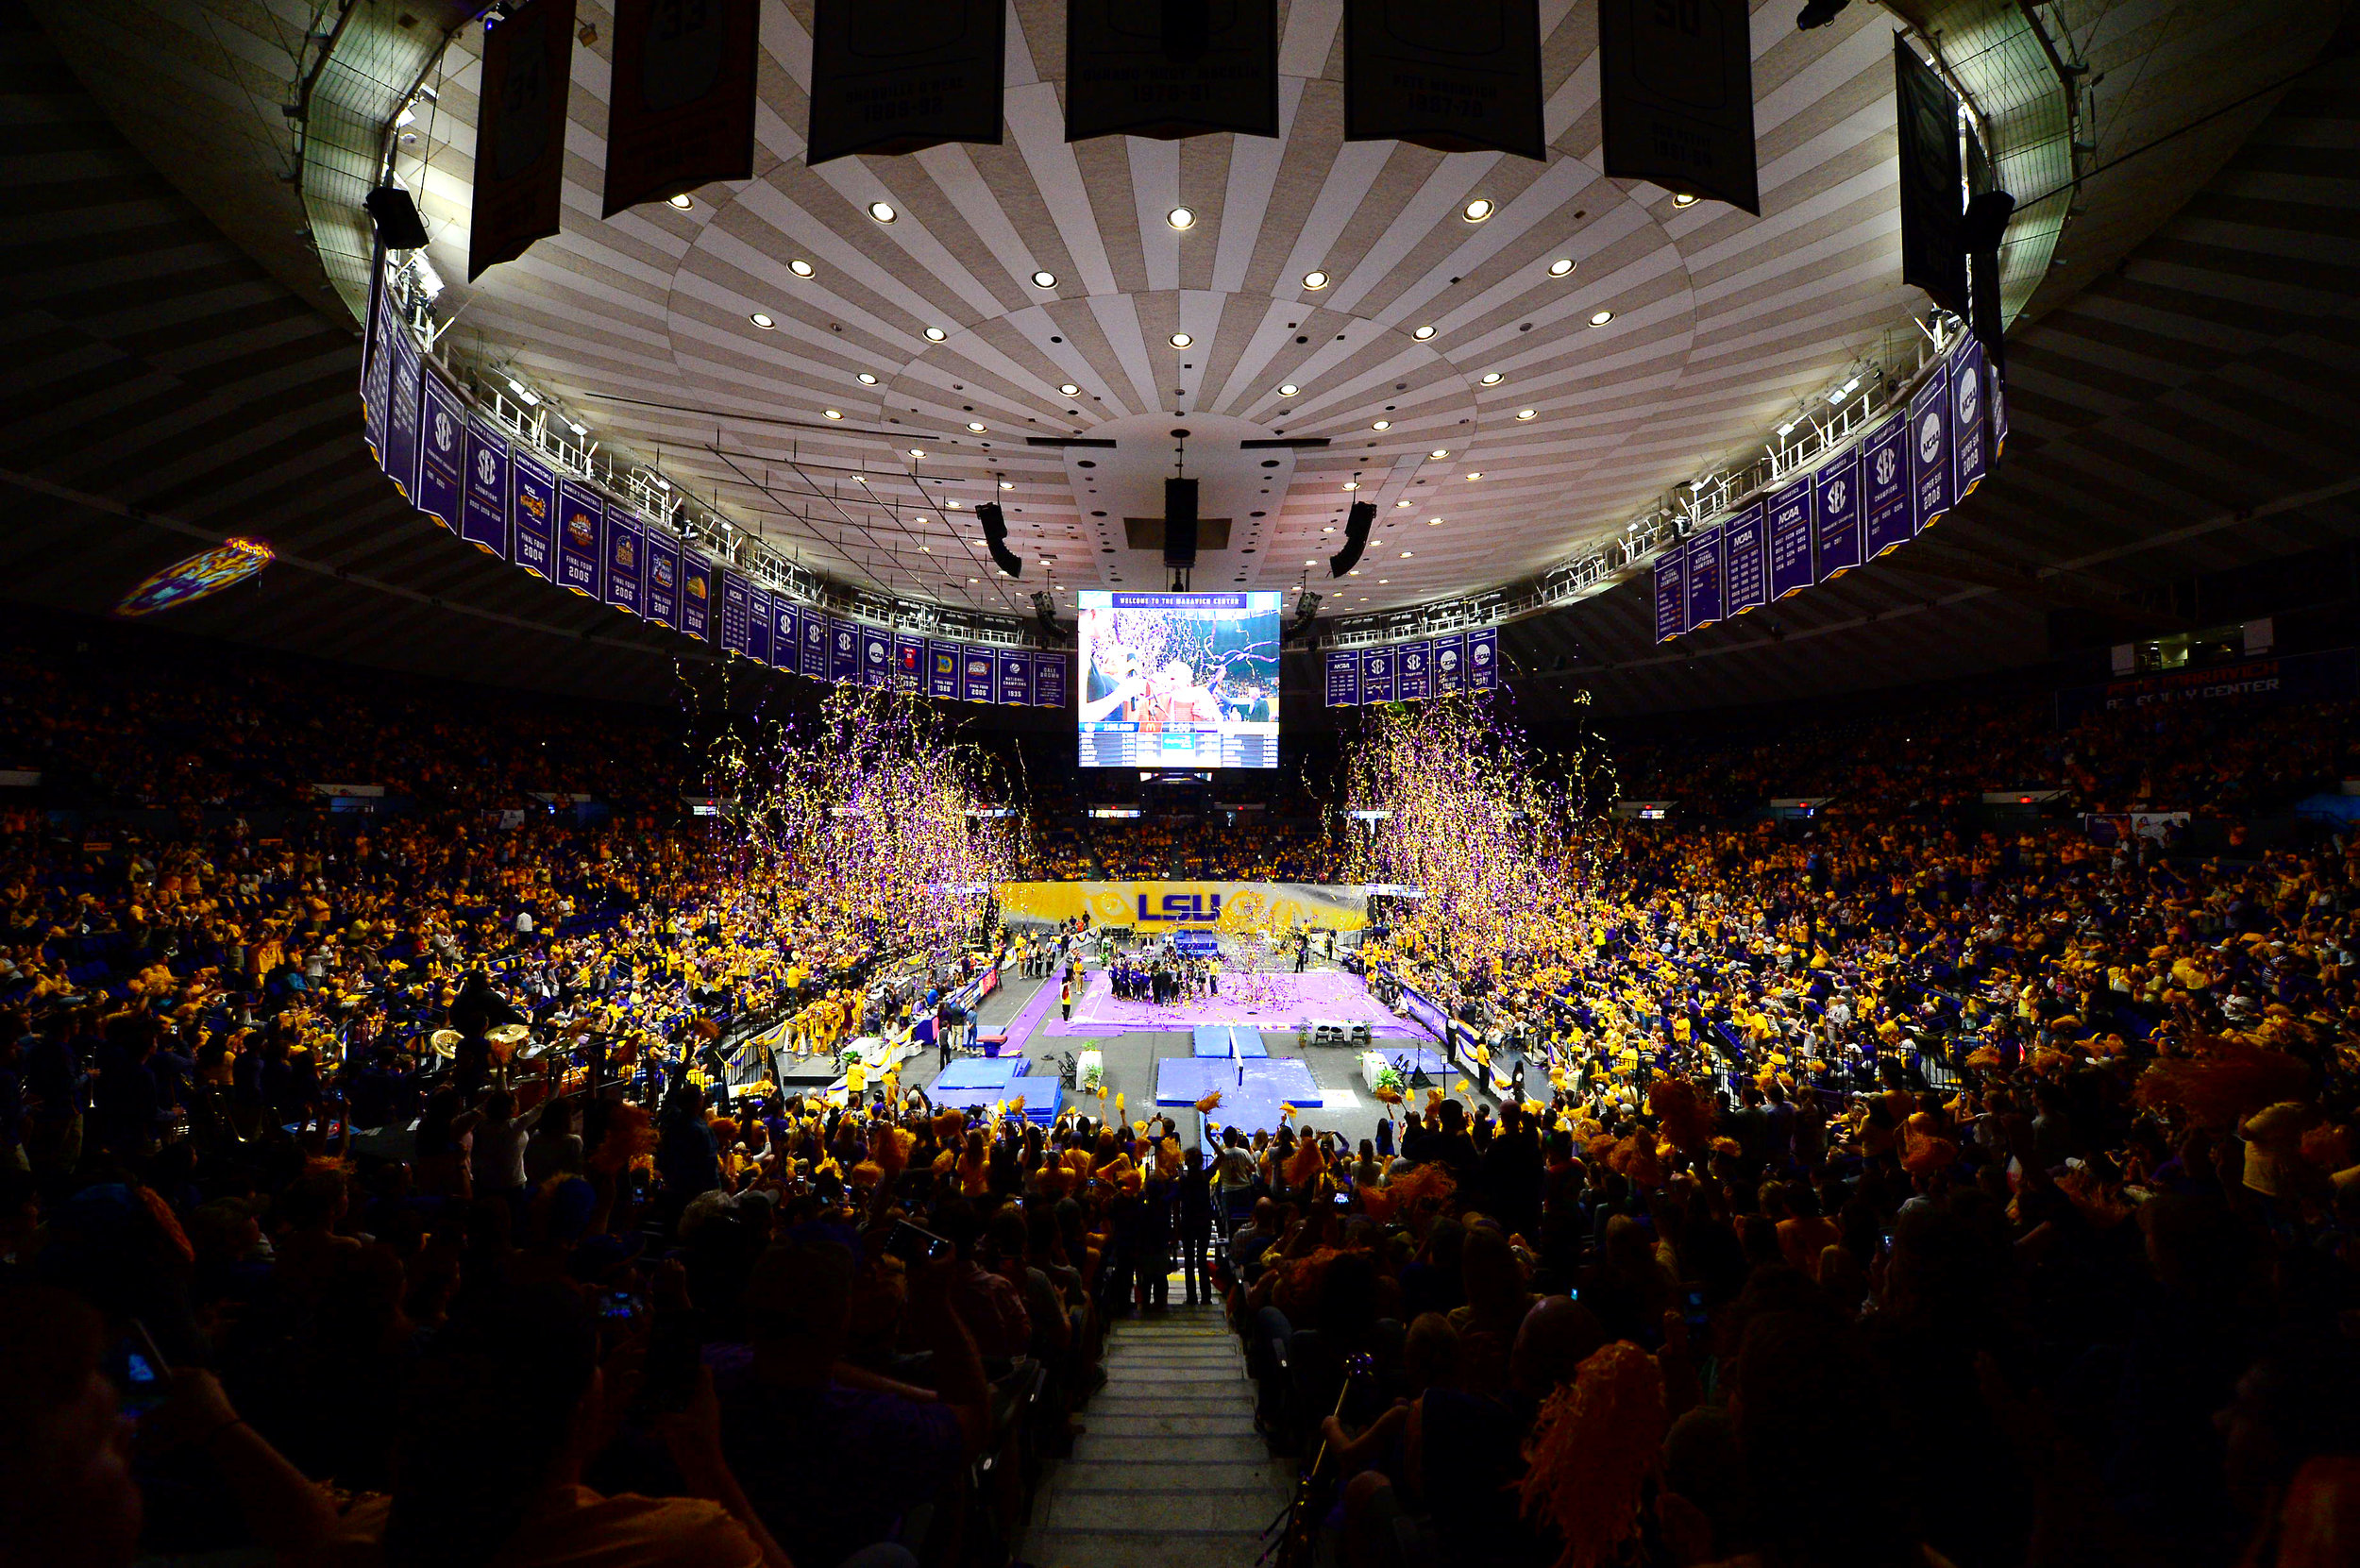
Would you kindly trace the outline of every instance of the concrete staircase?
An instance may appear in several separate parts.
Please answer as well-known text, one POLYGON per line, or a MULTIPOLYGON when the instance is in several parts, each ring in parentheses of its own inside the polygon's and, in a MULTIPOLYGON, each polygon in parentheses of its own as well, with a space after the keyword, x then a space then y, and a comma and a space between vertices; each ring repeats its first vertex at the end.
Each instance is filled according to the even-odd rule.
POLYGON ((1035 1568, 1250 1568, 1263 1545, 1258 1534, 1287 1504, 1293 1480, 1293 1467, 1272 1459, 1253 1425, 1254 1394, 1240 1350, 1219 1307, 1172 1307, 1169 1312, 1118 1324, 1109 1338, 1106 1384, 1079 1417, 1087 1427, 1071 1458, 1055 1465, 1043 1486, 1018 1558, 1035 1568))

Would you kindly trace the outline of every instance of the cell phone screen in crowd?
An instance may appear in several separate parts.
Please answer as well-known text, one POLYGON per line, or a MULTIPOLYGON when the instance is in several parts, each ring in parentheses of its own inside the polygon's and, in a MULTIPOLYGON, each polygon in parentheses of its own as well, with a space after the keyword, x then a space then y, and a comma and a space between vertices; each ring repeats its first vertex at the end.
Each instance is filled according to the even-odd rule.
POLYGON ((110 1375, 116 1388, 121 1410, 134 1421, 143 1418, 166 1397, 171 1369, 141 1324, 135 1320, 111 1350, 109 1359, 110 1375))

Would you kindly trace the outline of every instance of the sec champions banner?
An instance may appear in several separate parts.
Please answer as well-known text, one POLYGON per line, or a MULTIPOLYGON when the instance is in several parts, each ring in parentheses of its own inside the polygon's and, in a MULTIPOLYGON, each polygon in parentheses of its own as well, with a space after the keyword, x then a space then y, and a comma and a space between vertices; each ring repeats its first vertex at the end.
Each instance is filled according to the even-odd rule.
POLYGON ((1357 885, 1143 881, 1136 882, 1039 882, 1001 884, 995 888, 1003 922, 1050 925, 1070 921, 1087 913, 1095 923, 1161 931, 1173 927, 1212 928, 1224 933, 1284 932, 1308 927, 1351 931, 1365 927, 1366 889, 1357 885))

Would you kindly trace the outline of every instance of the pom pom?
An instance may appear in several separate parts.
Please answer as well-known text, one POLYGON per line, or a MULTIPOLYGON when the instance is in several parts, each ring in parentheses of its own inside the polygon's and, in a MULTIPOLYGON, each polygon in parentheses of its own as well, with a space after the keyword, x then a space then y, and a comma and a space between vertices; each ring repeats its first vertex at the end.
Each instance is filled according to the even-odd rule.
POLYGON ((1662 1375, 1654 1358, 1625 1341, 1605 1346, 1582 1362, 1573 1382, 1557 1390, 1542 1406, 1525 1451, 1529 1469, 1519 1486, 1522 1515, 1552 1525, 1564 1545, 1554 1568, 1595 1568, 1611 1561, 1637 1532, 1644 1483, 1659 1468, 1668 1420, 1662 1375))
POLYGON ((1449 1198, 1456 1189, 1456 1181, 1447 1169, 1439 1163, 1424 1163, 1391 1179, 1387 1188, 1398 1211, 1413 1211, 1420 1204, 1430 1202, 1438 1205, 1449 1198))
POLYGON ((631 1167, 637 1159, 653 1155, 659 1142, 649 1113, 642 1106, 623 1102, 614 1106, 598 1147, 587 1157, 590 1170, 613 1175, 631 1167))
POLYGON ((1299 1188, 1309 1185, 1324 1171, 1324 1162, 1317 1143, 1306 1136, 1286 1162, 1284 1172, 1288 1186, 1299 1188))
POLYGON ((1688 1155, 1701 1152, 1709 1145, 1712 1133, 1713 1108, 1697 1087, 1684 1080, 1661 1076, 1651 1083, 1646 1095, 1650 1112, 1657 1118, 1662 1132, 1676 1149, 1688 1155))
POLYGON ((1195 1109, 1202 1113, 1208 1113, 1218 1108, 1222 1103, 1222 1097, 1220 1090, 1214 1090, 1195 1103, 1195 1109))
POLYGON ((2311 1073, 2299 1058, 2275 1051, 2217 1037, 2199 1037, 2194 1056, 2155 1061, 2141 1074, 2134 1090, 2134 1102, 2146 1109, 2175 1108, 2198 1125, 2215 1133, 2232 1133, 2248 1115, 2276 1102, 2301 1098, 2311 1073))

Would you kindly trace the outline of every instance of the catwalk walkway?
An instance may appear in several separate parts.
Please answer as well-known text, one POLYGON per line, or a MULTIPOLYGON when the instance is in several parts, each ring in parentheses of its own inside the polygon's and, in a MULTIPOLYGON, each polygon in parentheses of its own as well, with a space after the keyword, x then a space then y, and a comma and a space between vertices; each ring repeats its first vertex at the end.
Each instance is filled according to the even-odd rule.
POLYGON ((1248 1568, 1261 1549, 1259 1534, 1290 1499, 1292 1467, 1272 1460, 1253 1425, 1253 1391, 1240 1352, 1218 1307, 1173 1307, 1170 1312, 1119 1324, 1109 1339, 1107 1386, 1087 1403, 1073 1458, 1055 1466, 1037 1501, 1034 1520, 1018 1558, 1035 1568, 1248 1568))

